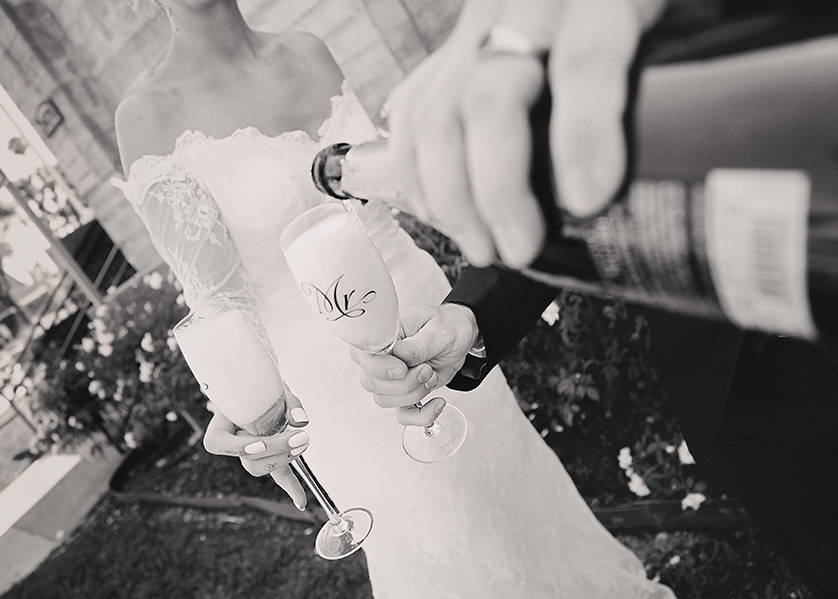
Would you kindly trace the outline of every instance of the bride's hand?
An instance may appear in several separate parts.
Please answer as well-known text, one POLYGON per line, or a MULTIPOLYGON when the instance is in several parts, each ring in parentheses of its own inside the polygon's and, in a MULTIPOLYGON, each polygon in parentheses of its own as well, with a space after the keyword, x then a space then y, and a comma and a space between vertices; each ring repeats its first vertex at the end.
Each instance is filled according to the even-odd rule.
POLYGON ((349 355, 361 368, 361 385, 372 393, 377 404, 386 408, 397 408, 397 420, 404 425, 426 426, 434 421, 445 405, 445 400, 440 397, 433 398, 420 408, 415 405, 432 391, 447 384, 461 368, 478 335, 476 320, 470 308, 457 304, 444 304, 440 306, 406 305, 401 307, 400 314, 405 337, 395 343, 392 355, 373 355, 352 348, 349 355))
POLYGON ((299 399, 291 393, 286 395, 289 425, 283 432, 270 436, 254 436, 241 429, 222 414, 217 411, 211 420, 204 435, 204 447, 209 453, 217 455, 238 456, 247 472, 256 477, 268 475, 289 495, 296 507, 302 511, 306 505, 306 494, 290 467, 290 462, 305 451, 309 444, 309 434, 299 428, 306 425, 308 421, 299 399))

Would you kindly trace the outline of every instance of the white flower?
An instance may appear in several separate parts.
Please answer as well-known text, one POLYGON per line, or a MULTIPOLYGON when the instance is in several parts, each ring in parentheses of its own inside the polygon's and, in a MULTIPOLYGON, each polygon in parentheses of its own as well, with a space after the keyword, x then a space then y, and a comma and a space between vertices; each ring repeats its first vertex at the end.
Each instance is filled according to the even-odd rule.
POLYGON ((682 510, 686 510, 688 508, 693 510, 697 510, 703 502, 707 499, 705 495, 701 493, 688 493, 681 501, 682 510))
POLYGON ((141 361, 139 368, 139 380, 144 383, 148 383, 151 382, 154 368, 152 364, 145 361, 141 361))
POLYGON ((95 308, 94 314, 97 319, 101 319, 107 314, 108 310, 108 304, 101 304, 95 308))
POLYGON ((25 372, 19 363, 15 363, 11 374, 9 382, 13 385, 19 385, 23 380, 25 376, 25 372))
POLYGON ((674 555, 668 560, 667 565, 672 566, 674 566, 680 563, 681 559, 681 557, 677 555, 674 555))
POLYGON ((81 361, 77 361, 74 366, 76 371, 77 371, 81 372, 85 370, 85 366, 81 361))
POLYGON ((632 459, 631 450, 627 447, 623 447, 620 451, 618 455, 618 463, 620 468, 624 470, 630 467, 632 463, 632 459))
POLYGON ((101 345, 111 345, 116 338, 115 334, 112 332, 97 332, 97 339, 101 345))
POLYGON ((144 282, 151 288, 157 290, 161 288, 164 280, 162 275, 159 272, 155 271, 144 277, 144 282))
POLYGON ((639 497, 643 497, 648 496, 651 492, 639 474, 633 473, 631 476, 628 486, 633 493, 639 497))
POLYGON ((130 432, 125 433, 124 437, 124 441, 127 447, 132 448, 132 449, 137 447, 137 442, 134 433, 129 431, 130 432))
POLYGON ((176 339, 172 336, 168 336, 166 342, 169 349, 169 350, 175 352, 178 347, 178 345, 176 339))
POLYGON ((75 416, 70 416, 67 421, 68 425, 73 428, 77 428, 78 424, 78 422, 75 416))
MULTIPOLYGON (((103 333, 107 331, 107 326, 101 318, 97 316, 90 322, 89 327, 95 331, 97 335, 103 333)), ((99 311, 97 308, 97 312, 99 311)))
POLYGON ((665 452, 670 455, 675 452, 677 448, 674 446, 670 444, 665 447, 665 452))
POLYGON ((174 422, 178 420, 178 416, 176 412, 172 411, 168 411, 166 415, 166 420, 170 422, 174 422))
POLYGON ((682 441, 678 448, 678 454, 681 464, 688 465, 695 464, 695 460, 690 451, 687 445, 685 440, 682 441))
POLYGON ((149 332, 146 332, 143 337, 141 341, 140 346, 143 350, 150 353, 154 351, 153 341, 152 337, 149 332))
POLYGON ((88 386, 88 392, 93 395, 97 395, 103 387, 101 382, 97 380, 91 380, 88 386))
POLYGON ((95 344, 94 340, 86 336, 81 342, 81 346, 84 351, 88 353, 92 352, 95 348, 95 344))
POLYGON ((560 316, 559 311, 559 307, 557 303, 553 300, 547 307, 542 314, 541 317, 546 323, 552 326, 558 321, 560 316))
POLYGON ((107 345, 100 345, 98 349, 100 355, 104 357, 109 357, 113 352, 113 347, 110 345, 105 344, 107 345))

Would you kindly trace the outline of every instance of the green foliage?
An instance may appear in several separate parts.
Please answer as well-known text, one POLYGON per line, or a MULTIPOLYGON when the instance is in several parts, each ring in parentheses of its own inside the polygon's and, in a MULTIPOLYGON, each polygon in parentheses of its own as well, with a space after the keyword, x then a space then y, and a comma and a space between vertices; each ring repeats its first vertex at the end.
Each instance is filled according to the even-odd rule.
POLYGON ((172 424, 184 417, 191 423, 205 415, 205 403, 172 335, 172 328, 187 312, 180 290, 171 274, 167 276, 153 272, 115 295, 92 315, 88 334, 64 356, 46 355, 36 370, 33 411, 38 415, 45 439, 71 446, 87 441, 108 443, 123 451, 144 442, 154 442, 167 435, 172 424))

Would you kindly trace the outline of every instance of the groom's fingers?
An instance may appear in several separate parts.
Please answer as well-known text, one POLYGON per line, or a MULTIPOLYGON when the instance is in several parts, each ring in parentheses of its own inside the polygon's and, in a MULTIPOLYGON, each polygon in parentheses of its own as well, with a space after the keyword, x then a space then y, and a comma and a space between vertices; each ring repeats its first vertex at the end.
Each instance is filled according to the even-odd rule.
POLYGON ((406 376, 400 380, 382 380, 371 377, 365 373, 361 374, 360 381, 363 388, 371 393, 384 395, 403 396, 422 390, 426 393, 435 388, 439 382, 439 376, 429 364, 422 364, 409 370, 406 376))
POLYGON ((432 424, 442 411, 446 404, 445 398, 440 397, 434 397, 423 405, 421 407, 415 406, 399 408, 397 411, 397 419, 400 424, 407 426, 428 426, 432 424))
POLYGON ((401 360, 391 355, 380 355, 370 354, 354 348, 350 348, 350 356, 353 361, 361 367, 363 374, 373 379, 382 380, 398 380, 404 378, 408 371, 407 365, 401 360))

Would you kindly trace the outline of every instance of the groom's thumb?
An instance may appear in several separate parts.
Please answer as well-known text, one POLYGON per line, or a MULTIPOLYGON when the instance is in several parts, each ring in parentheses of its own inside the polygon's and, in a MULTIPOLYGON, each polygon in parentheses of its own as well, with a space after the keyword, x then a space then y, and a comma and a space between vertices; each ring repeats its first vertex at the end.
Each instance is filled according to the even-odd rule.
POLYGON ((398 341, 393 348, 393 355, 402 360, 409 368, 425 362, 435 357, 438 350, 433 346, 435 345, 431 339, 420 330, 416 335, 398 341))

